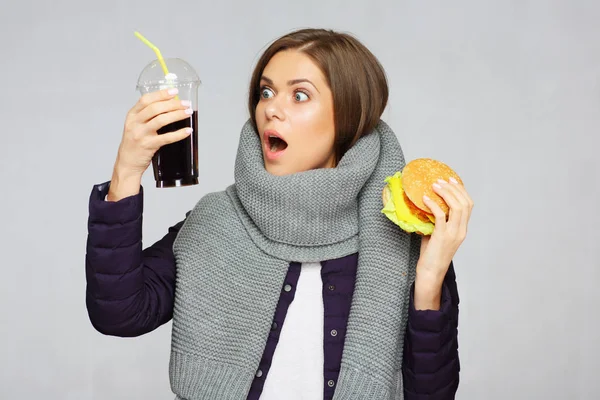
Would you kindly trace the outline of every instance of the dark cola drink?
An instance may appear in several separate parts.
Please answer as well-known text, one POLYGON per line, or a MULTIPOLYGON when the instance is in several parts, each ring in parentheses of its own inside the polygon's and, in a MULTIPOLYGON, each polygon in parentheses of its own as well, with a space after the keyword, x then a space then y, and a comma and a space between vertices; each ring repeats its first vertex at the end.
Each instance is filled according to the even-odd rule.
POLYGON ((161 147, 153 156, 152 162, 156 187, 161 188, 186 186, 198 184, 198 113, 195 111, 190 117, 167 125, 157 131, 158 135, 179 130, 188 127, 192 127, 193 132, 184 139, 161 147))

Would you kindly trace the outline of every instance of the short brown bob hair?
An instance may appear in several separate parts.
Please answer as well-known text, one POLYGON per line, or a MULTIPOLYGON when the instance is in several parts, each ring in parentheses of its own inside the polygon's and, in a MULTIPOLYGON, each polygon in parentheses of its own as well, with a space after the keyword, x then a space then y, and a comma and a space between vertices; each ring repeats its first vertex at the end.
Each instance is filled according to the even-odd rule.
POLYGON ((385 71, 375 56, 358 40, 350 34, 323 29, 302 29, 287 34, 273 42, 265 51, 257 62, 250 81, 248 106, 252 124, 256 130, 255 110, 260 98, 260 82, 264 69, 272 57, 277 53, 284 50, 298 50, 311 57, 323 73, 332 93, 333 101, 335 136, 334 146, 336 165, 350 147, 362 136, 371 132, 378 123, 387 104, 389 92, 385 71))

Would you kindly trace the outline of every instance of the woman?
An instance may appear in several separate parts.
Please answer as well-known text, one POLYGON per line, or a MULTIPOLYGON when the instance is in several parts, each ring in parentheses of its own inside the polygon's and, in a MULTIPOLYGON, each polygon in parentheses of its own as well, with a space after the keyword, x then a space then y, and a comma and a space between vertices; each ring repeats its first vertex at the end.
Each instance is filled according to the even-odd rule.
POLYGON ((402 151, 393 132, 380 119, 388 98, 387 81, 378 60, 358 41, 347 34, 309 29, 293 32, 272 43, 258 62, 250 82, 249 105, 250 119, 242 129, 235 167, 235 183, 221 192, 207 194, 161 240, 142 251, 142 176, 159 146, 182 139, 189 133, 182 131, 157 136, 156 129, 186 117, 189 104, 175 99, 176 93, 165 91, 145 95, 129 112, 111 181, 95 186, 91 194, 87 256, 87 306, 92 325, 104 335, 140 336, 173 319, 170 384, 178 399, 370 399, 453 398, 458 386, 459 361, 457 347, 458 299, 452 258, 465 237, 472 202, 463 186, 442 181, 434 188, 450 206, 449 220, 433 202, 425 200, 438 221, 431 238, 405 234, 382 215, 381 192, 384 179, 404 166, 402 151))

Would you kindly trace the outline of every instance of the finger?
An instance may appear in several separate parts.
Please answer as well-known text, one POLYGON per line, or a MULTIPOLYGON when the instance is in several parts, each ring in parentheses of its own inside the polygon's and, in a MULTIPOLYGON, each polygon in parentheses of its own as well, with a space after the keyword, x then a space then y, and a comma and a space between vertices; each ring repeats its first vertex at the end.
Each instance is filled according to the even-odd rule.
POLYGON ((460 189, 458 185, 449 183, 442 183, 440 182, 443 188, 451 193, 452 195, 463 208, 464 209, 468 209, 469 207, 469 201, 465 194, 465 191, 460 189))
POLYGON ((451 187, 452 187, 461 194, 462 201, 464 201, 467 206, 463 214, 460 229, 461 233, 466 236, 468 228, 468 224, 471 216, 474 203, 472 199, 466 190, 463 185, 459 184, 456 180, 450 178, 451 187))
POLYGON ((161 101, 155 102, 149 105, 138 113, 136 117, 137 122, 145 123, 151 120, 157 116, 161 114, 167 113, 172 111, 183 110, 189 109, 191 106, 191 102, 186 100, 182 100, 170 99, 172 100, 161 101))
POLYGON ((449 183, 451 184, 441 185, 447 190, 452 193, 460 205, 462 210, 460 215, 461 217, 458 226, 458 232, 462 235, 466 235, 467 228, 468 222, 470 218, 471 210, 470 200, 463 187, 461 191, 460 185, 449 183))
POLYGON ((170 132, 163 134, 158 135, 152 139, 153 145, 157 148, 173 143, 177 142, 186 138, 193 132, 192 128, 186 127, 188 128, 183 128, 176 131, 170 132))
POLYGON ((193 111, 194 110, 188 109, 174 111, 158 115, 147 123, 147 127, 153 132, 155 132, 163 127, 172 123, 186 119, 189 119, 193 111))
POLYGON ((441 196, 444 201, 445 201, 449 208, 448 220, 447 222, 449 227, 453 229, 458 229, 461 221, 463 209, 462 204, 458 200, 450 189, 448 183, 442 180, 439 180, 438 183, 434 184, 433 187, 434 192, 441 196))
POLYGON ((149 93, 142 95, 138 101, 131 110, 132 113, 138 113, 148 106, 158 101, 170 100, 175 97, 178 93, 178 88, 172 88, 170 89, 165 89, 149 93))
POLYGON ((444 212, 437 203, 430 199, 428 196, 424 195, 423 200, 424 204, 430 209, 435 218, 435 231, 444 231, 446 228, 446 216, 444 212))
POLYGON ((458 191, 460 191, 464 197, 467 201, 469 208, 473 208, 474 203, 471 197, 468 193, 464 186, 457 181, 453 178, 450 178, 450 182, 454 188, 455 187, 458 191))

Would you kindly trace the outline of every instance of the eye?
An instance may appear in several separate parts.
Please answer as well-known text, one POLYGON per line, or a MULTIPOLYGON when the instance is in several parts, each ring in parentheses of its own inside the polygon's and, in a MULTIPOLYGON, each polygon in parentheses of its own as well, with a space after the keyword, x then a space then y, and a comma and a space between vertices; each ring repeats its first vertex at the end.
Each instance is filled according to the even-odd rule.
POLYGON ((301 91, 297 91, 295 94, 295 100, 299 102, 302 102, 308 100, 309 98, 307 94, 301 91))
POLYGON ((270 89, 266 87, 262 87, 264 88, 261 88, 260 93, 261 98, 266 99, 267 99, 273 96, 273 91, 270 89))

